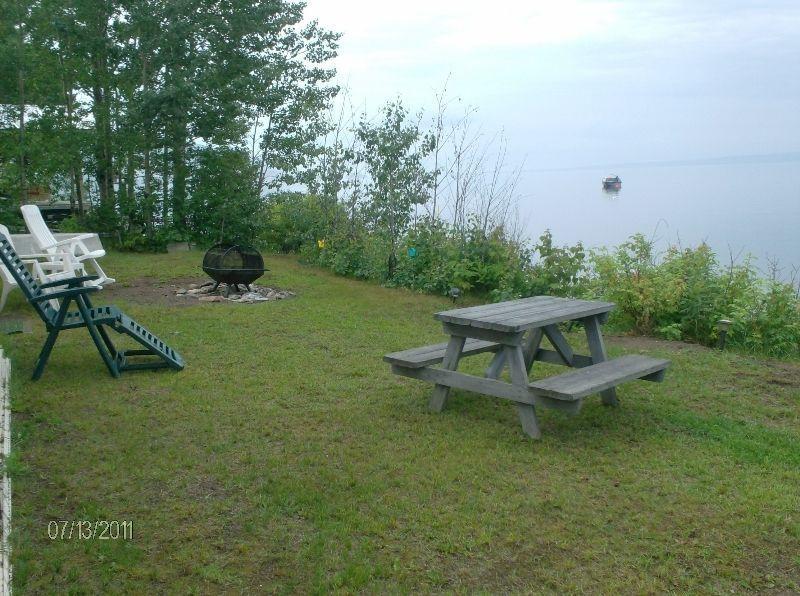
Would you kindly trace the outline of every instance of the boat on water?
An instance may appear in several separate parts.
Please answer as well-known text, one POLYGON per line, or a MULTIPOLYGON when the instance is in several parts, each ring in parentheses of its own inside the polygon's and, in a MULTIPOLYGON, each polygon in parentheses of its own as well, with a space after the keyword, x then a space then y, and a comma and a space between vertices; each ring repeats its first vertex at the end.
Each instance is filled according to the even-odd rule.
POLYGON ((602 183, 605 190, 620 190, 622 184, 621 180, 619 176, 613 175, 615 176, 608 176, 603 179, 602 183))

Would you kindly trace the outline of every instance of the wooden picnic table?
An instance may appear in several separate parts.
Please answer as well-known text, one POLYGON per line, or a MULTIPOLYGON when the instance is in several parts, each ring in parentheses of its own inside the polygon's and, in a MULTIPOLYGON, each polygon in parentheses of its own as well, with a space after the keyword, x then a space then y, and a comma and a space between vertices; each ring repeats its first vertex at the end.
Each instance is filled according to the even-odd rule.
POLYGON ((662 381, 669 361, 638 355, 630 355, 608 360, 601 327, 614 307, 614 303, 544 296, 536 296, 523 299, 439 312, 433 316, 442 323, 444 331, 450 337, 449 342, 387 354, 383 359, 390 363, 395 374, 435 383, 429 403, 430 410, 438 412, 445 407, 450 388, 456 388, 510 400, 516 403, 523 431, 532 438, 539 438, 541 434, 536 414, 536 406, 553 408, 572 413, 578 413, 585 397, 599 392, 605 405, 614 406, 618 403, 615 387, 624 382, 635 379, 662 381), (579 321, 585 330, 590 355, 575 354, 558 325, 568 321, 579 321), (483 377, 463 373, 456 370, 462 357, 493 351, 494 356, 483 377), (528 377, 535 360, 564 365, 576 369, 563 374, 531 382, 528 377), (504 367, 509 369, 510 383, 500 379, 504 367), (542 339, 546 337, 553 349, 541 347, 542 339))

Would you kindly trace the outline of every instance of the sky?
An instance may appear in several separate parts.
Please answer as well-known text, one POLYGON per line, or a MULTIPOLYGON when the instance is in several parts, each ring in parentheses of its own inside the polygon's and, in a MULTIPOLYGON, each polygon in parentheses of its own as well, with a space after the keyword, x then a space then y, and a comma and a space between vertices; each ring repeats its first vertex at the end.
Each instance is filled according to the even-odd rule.
POLYGON ((794 152, 800 151, 800 0, 759 2, 700 0, 694 2, 629 0, 614 1, 414 0, 391 2, 360 0, 308 0, 306 14, 343 35, 337 60, 338 82, 349 89, 350 101, 368 113, 376 113, 381 104, 400 95, 410 108, 433 110, 436 94, 446 85, 455 112, 468 105, 478 109, 473 118, 487 132, 504 131, 509 143, 508 162, 530 169, 565 168, 608 164, 794 152))

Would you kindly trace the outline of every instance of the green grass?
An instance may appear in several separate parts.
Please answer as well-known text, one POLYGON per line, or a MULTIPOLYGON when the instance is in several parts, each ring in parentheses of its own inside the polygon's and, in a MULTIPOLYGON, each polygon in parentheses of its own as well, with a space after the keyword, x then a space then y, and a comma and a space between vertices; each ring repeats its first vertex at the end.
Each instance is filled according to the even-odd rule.
MULTIPOLYGON (((297 291, 296 299, 258 305, 200 304, 189 307, 170 307, 114 299, 121 307, 175 346, 187 360, 186 370, 130 373, 115 381, 108 374, 84 330, 61 335, 41 382, 28 381, 45 332, 1 337, 13 361, 14 493, 13 555, 15 588, 21 593, 172 592, 499 592, 754 592, 800 591, 800 366, 665 342, 646 342, 637 347, 609 338, 611 355, 639 350, 674 361, 664 384, 632 383, 619 388, 621 407, 610 410, 591 397, 577 417, 541 412, 542 441, 524 438, 512 404, 455 390, 443 414, 426 412, 430 385, 390 375, 382 354, 443 339, 431 314, 450 305, 443 299, 352 281, 273 255, 268 282, 297 291), (49 540, 49 520, 132 520, 133 540, 49 540)), ((110 255, 104 265, 123 284, 137 278, 199 275, 199 252, 170 255, 110 255)), ((480 371, 489 354, 466 360, 467 370, 480 371)), ((8 309, 27 312, 18 292, 8 309)))

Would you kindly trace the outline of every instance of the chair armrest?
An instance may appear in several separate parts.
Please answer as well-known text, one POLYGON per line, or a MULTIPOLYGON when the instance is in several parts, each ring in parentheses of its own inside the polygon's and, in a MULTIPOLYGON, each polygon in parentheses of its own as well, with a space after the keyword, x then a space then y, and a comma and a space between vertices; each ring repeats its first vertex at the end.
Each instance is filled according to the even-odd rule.
POLYGON ((93 233, 87 233, 57 241, 54 246, 61 246, 81 242, 84 240, 90 239, 96 235, 93 233))
MULTIPOLYGON (((63 286, 73 287, 77 285, 82 284, 87 281, 94 281, 100 278, 96 275, 87 275, 85 276, 79 276, 40 284, 39 287, 43 289, 54 287, 63 286)), ((51 297, 54 294, 50 294, 51 297)))
POLYGON ((70 297, 89 293, 99 291, 99 288, 92 286, 82 286, 50 293, 43 293, 42 295, 32 298, 30 302, 39 302, 70 297))
POLYGON ((49 253, 35 253, 33 254, 18 254, 19 258, 24 261, 24 260, 39 259, 51 259, 55 257, 59 257, 65 253, 57 253, 53 254, 49 253))

